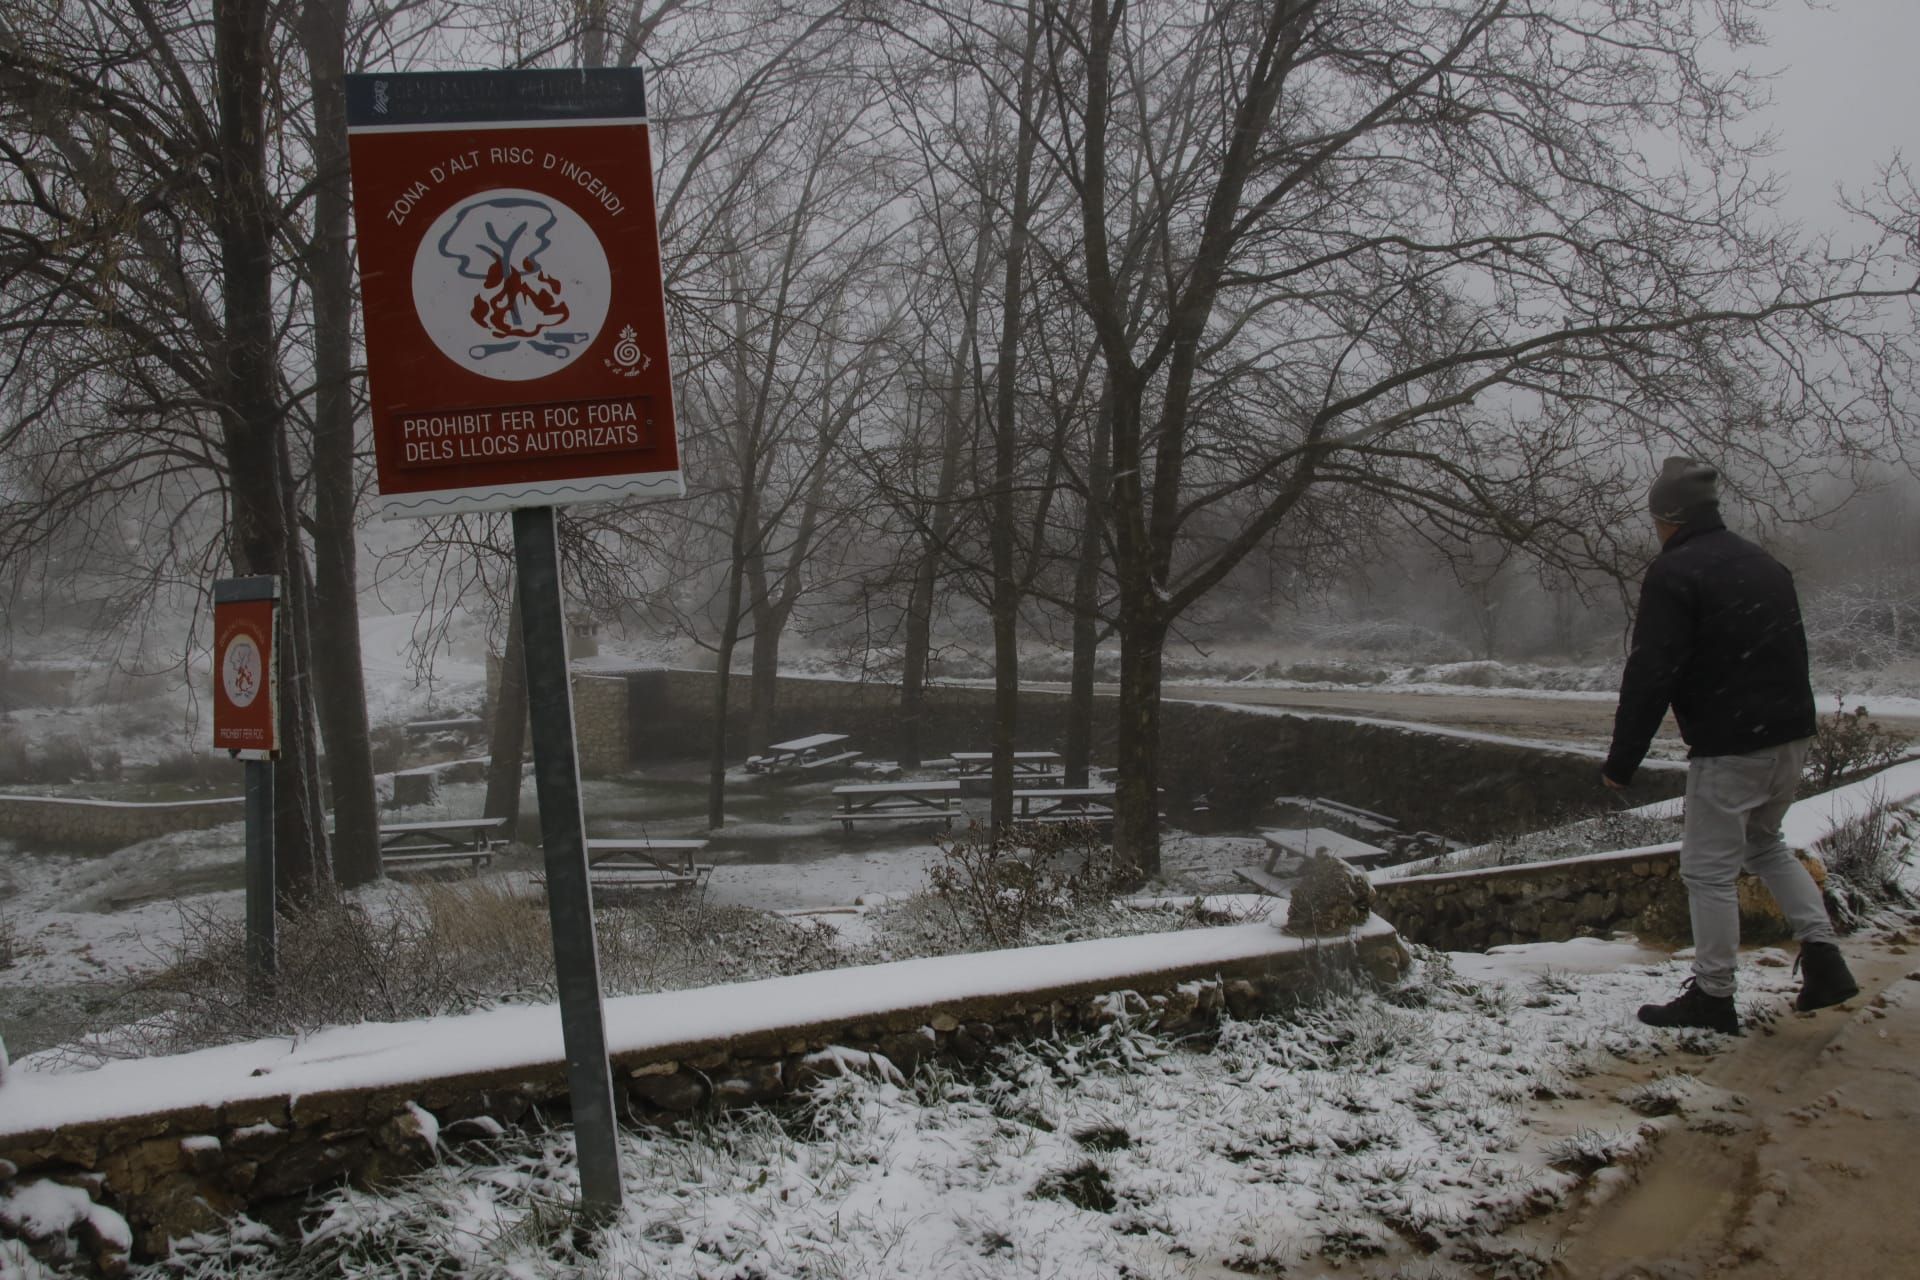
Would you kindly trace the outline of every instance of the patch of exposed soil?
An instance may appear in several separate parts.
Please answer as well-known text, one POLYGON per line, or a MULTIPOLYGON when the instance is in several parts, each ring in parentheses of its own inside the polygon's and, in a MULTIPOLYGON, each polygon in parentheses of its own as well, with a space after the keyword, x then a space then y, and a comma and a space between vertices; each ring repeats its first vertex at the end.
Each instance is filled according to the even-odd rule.
POLYGON ((1912 1275, 1920 1251, 1920 1214, 1914 1213, 1911 1162, 1920 1146, 1920 952, 1904 933, 1895 932, 1844 942, 1863 994, 1837 1009, 1802 1016, 1789 1011, 1750 1030, 1696 1073, 1696 1081, 1726 1103, 1662 1121, 1666 1130, 1635 1181, 1609 1197, 1595 1196, 1526 1233, 1555 1246, 1558 1274, 1573 1280, 1767 1280, 1912 1275))

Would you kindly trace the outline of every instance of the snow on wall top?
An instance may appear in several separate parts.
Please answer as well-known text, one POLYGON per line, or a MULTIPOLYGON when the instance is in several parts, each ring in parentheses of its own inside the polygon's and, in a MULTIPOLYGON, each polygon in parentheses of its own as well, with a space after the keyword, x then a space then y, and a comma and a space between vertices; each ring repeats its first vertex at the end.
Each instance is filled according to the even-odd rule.
MULTIPOLYGON (((163 1058, 114 1061, 89 1071, 47 1072, 16 1064, 0 1091, 0 1136, 256 1098, 395 1087, 458 1075, 549 1066, 565 1060, 557 1005, 507 1007, 464 1016, 330 1028, 307 1037, 260 1040, 163 1058)), ((1329 943, 1285 935, 1268 923, 1257 923, 1150 935, 1149 939, 1122 937, 825 971, 708 988, 622 997, 604 1003, 609 1054, 630 1055, 826 1023, 863 1021, 899 1011, 1104 983, 1120 987, 1137 976, 1300 953, 1329 943)), ((1392 926, 1375 916, 1339 942, 1392 937, 1392 926)))

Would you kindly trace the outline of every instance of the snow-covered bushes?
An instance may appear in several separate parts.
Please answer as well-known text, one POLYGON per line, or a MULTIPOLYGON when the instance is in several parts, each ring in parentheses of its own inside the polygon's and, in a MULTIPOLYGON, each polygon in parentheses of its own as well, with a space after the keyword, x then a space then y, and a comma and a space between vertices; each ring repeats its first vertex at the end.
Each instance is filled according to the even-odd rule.
POLYGON ((1920 807, 1875 803, 1858 816, 1839 825, 1817 848, 1828 874, 1823 889, 1830 913, 1838 926, 1849 931, 1865 921, 1877 907, 1907 897, 1902 881, 1904 869, 1920 845, 1920 807))

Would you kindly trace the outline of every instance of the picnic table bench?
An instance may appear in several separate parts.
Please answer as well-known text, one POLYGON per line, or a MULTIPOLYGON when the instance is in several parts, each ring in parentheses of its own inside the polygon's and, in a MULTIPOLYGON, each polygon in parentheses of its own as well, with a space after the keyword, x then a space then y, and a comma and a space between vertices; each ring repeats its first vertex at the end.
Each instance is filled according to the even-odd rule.
POLYGON ((764 754, 749 756, 745 763, 748 772, 781 775, 845 765, 860 757, 861 751, 831 750, 849 739, 847 734, 817 733, 781 743, 769 744, 764 754))
POLYGON ((1017 789, 1012 792, 1015 808, 1014 821, 1028 823, 1088 822, 1100 825, 1110 825, 1114 819, 1113 805, 1116 789, 1110 785, 1074 788, 1017 789))
POLYGON ((491 860, 494 846, 503 839, 508 820, 504 817, 450 818, 383 824, 379 828, 381 860, 384 866, 406 866, 465 860, 477 867, 491 860))
MULTIPOLYGON (((1060 753, 1048 750, 1030 750, 1012 752, 1012 774, 1017 783, 1022 780, 1059 778, 1064 775, 1064 765, 1060 753)), ((956 752, 951 753, 955 772, 961 779, 986 778, 992 775, 994 752, 956 752)))
POLYGON ((597 887, 658 887, 681 888, 697 886, 712 870, 712 865, 696 861, 697 855, 708 847, 709 841, 703 838, 646 838, 614 837, 587 839, 586 846, 590 882, 597 887))
POLYGON ((961 784, 956 780, 943 781, 862 783, 837 786, 832 790, 839 802, 835 816, 850 834, 857 823, 869 821, 940 821, 950 829, 954 817, 961 812, 957 802, 961 784))

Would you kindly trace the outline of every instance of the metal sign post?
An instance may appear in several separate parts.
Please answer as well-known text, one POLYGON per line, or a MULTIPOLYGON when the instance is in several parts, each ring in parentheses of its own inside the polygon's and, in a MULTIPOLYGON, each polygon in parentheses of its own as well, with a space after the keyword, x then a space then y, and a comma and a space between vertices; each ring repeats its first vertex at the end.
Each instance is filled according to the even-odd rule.
POLYGON ((262 575, 214 581, 214 747, 245 760, 244 808, 246 827, 246 962, 250 986, 256 991, 266 988, 277 968, 276 886, 273 760, 279 752, 278 611, 281 586, 278 576, 262 575))
POLYGON ((608 1217, 621 1203, 614 1110, 584 838, 554 509, 558 504, 684 496, 673 406, 643 82, 637 68, 350 75, 345 80, 380 510, 388 519, 511 510, 548 897, 583 1200, 588 1216, 608 1217))
POLYGON ((610 1214, 620 1206, 621 1193, 610 1066, 607 1055, 567 659, 555 514, 551 507, 515 509, 513 521, 530 718, 550 920, 584 1207, 592 1214, 610 1214))

